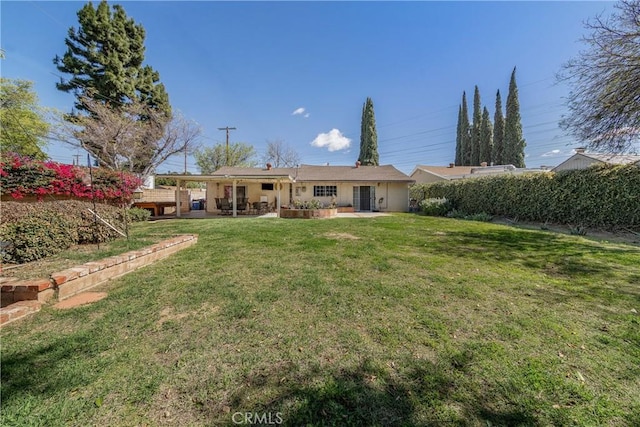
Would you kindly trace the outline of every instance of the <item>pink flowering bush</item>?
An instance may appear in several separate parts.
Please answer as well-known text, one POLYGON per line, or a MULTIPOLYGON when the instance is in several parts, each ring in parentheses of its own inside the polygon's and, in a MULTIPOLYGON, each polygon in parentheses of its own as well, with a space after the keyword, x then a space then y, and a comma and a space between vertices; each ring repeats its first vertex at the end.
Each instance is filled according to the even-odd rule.
POLYGON ((0 162, 0 187, 3 195, 10 195, 14 200, 34 195, 39 201, 48 196, 64 196, 90 200, 94 198, 99 201, 119 205, 126 204, 131 201, 133 192, 142 184, 141 179, 129 173, 110 170, 103 168, 92 168, 93 181, 91 178, 89 168, 70 165, 49 161, 39 161, 12 153, 4 153, 0 162))

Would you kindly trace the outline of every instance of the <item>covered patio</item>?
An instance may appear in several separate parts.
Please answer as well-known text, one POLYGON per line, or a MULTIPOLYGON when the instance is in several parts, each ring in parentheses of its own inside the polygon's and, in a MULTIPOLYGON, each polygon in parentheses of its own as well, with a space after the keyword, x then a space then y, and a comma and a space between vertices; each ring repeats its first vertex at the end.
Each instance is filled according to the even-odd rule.
POLYGON ((176 194, 179 194, 187 182, 195 182, 206 183, 206 207, 202 214, 198 214, 194 211, 188 213, 182 212, 182 201, 180 197, 175 197, 176 217, 203 217, 216 214, 228 214, 233 217, 237 217, 241 213, 265 214, 269 211, 279 217, 283 199, 282 192, 285 184, 295 183, 295 178, 272 169, 254 169, 250 171, 245 170, 243 174, 177 175, 160 174, 156 177, 175 179, 177 183, 176 194), (254 203, 258 203, 262 209, 253 212, 254 203), (223 200, 229 204, 225 209, 218 205, 223 200), (249 211, 248 206, 253 207, 249 211))

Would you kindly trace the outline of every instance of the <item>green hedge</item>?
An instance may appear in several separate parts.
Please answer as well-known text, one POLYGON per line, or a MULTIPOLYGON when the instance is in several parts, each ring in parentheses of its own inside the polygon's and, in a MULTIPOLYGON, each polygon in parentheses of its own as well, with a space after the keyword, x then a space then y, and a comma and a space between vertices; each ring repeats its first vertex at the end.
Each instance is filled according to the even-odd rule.
POLYGON ((519 175, 508 175, 416 185, 411 188, 411 197, 418 199, 427 198, 446 198, 454 208, 469 214, 486 213, 491 215, 513 217, 522 220, 581 225, 585 227, 613 229, 625 228, 640 229, 640 167, 632 165, 624 166, 598 166, 580 170, 563 171, 556 173, 542 173, 519 175))
MULTIPOLYGON (((96 224, 94 216, 89 210, 93 210, 93 204, 89 202, 70 200, 26 203, 27 202, 2 202, 2 214, 0 218, 0 241, 2 241, 2 258, 4 262, 21 263, 33 261, 58 253, 76 244, 99 243, 110 241, 120 236, 117 232, 110 228, 100 221, 96 224)), ((124 211, 120 208, 104 204, 97 204, 96 211, 99 216, 119 230, 124 231, 126 226, 124 211)))

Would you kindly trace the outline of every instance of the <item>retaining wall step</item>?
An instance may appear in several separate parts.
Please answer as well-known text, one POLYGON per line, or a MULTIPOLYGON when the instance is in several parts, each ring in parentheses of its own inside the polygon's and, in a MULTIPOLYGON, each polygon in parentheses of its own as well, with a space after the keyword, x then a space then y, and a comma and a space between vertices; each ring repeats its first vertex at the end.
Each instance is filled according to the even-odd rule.
POLYGON ((53 300, 61 301, 106 282, 110 280, 167 257, 185 248, 197 243, 197 235, 181 235, 163 241, 143 249, 128 252, 117 256, 109 257, 99 261, 88 262, 82 265, 51 274, 49 278, 44 279, 19 280, 11 278, 4 278, 0 281, 1 289, 0 297, 2 314, 0 318, 0 325, 10 322, 40 309, 41 304, 53 300))

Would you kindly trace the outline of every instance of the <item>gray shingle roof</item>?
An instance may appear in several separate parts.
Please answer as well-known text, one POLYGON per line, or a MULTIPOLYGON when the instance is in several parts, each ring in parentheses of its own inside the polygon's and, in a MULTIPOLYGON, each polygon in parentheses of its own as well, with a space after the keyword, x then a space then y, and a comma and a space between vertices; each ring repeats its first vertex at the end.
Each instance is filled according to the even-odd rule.
POLYGON ((412 182, 414 180, 391 165, 371 166, 328 166, 302 165, 298 168, 270 168, 272 169, 233 167, 222 167, 211 176, 247 176, 263 177, 288 175, 300 182, 324 181, 355 182, 412 182))
POLYGON ((588 157, 610 164, 616 165, 633 164, 640 161, 640 155, 636 155, 626 154, 623 155, 615 154, 589 153, 585 152, 586 153, 579 153, 584 156, 588 157))

